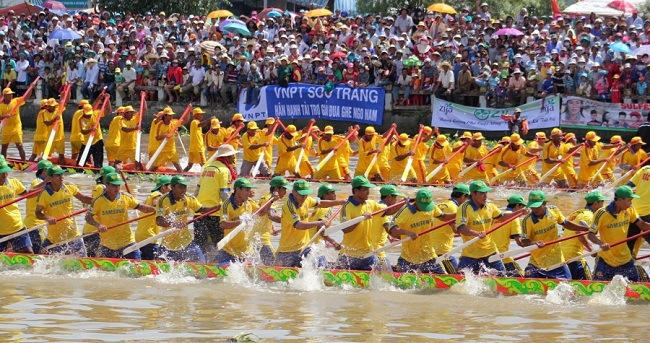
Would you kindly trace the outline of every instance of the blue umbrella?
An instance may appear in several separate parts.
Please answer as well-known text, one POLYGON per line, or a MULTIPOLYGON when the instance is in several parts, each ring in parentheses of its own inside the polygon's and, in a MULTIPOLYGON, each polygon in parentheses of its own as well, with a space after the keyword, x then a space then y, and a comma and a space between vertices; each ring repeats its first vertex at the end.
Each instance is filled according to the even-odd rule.
POLYGON ((229 24, 233 23, 240 24, 243 26, 247 25, 243 22, 243 21, 235 19, 228 19, 221 21, 219 24, 219 29, 222 31, 224 31, 224 27, 229 24))
POLYGON ((269 11, 271 12, 267 13, 267 17, 282 17, 282 14, 276 11, 269 11))
POLYGON ((59 29, 52 32, 52 33, 48 35, 48 39, 69 40, 74 40, 82 38, 80 34, 73 30, 69 29, 59 29))
POLYGON ((244 25, 237 23, 229 23, 223 27, 223 31, 235 34, 240 34, 246 36, 251 36, 251 34, 248 28, 244 25))
POLYGON ((619 41, 609 46, 609 48, 610 50, 627 54, 631 54, 633 53, 629 46, 626 44, 620 41, 619 41))

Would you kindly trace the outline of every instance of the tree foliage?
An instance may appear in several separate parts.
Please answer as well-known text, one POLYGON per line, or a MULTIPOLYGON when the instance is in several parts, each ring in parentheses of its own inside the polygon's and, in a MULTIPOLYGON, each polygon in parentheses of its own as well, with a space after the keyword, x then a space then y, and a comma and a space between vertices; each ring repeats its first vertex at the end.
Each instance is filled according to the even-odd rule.
POLYGON ((168 15, 173 13, 194 14, 207 14, 212 11, 218 9, 222 9, 233 6, 228 0, 187 0, 183 1, 171 0, 101 0, 101 5, 108 11, 116 13, 142 13, 149 11, 155 13, 163 11, 168 15))

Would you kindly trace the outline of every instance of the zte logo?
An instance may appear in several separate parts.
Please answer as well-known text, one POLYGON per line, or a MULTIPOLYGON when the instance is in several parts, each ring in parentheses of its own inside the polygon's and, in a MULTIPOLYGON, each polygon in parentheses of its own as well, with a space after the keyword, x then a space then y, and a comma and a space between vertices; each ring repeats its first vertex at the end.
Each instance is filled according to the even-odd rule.
POLYGON ((643 180, 646 181, 650 180, 650 174, 646 173, 644 173, 642 177, 643 180))

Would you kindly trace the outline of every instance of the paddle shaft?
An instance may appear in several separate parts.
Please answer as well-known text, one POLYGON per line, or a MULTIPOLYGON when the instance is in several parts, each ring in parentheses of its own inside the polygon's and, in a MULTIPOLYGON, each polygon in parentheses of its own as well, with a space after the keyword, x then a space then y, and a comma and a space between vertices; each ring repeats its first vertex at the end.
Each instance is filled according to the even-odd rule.
MULTIPOLYGON (((414 156, 409 156, 408 159, 405 169, 402 174, 401 179, 402 182, 405 182, 407 178, 413 162, 414 158, 414 156)), ((418 132, 418 136, 414 144, 410 150, 408 151, 411 153, 415 154, 417 148, 421 140, 424 128, 423 124, 422 126, 421 124, 418 132)))
MULTIPOLYGON (((266 148, 262 148, 262 151, 251 173, 251 174, 254 178, 257 174, 261 165, 261 164, 265 157, 265 152, 268 147, 264 147, 266 148)), ((273 141, 274 135, 279 123, 277 120, 273 125, 273 127, 271 131, 267 140, 267 145, 271 146, 273 141)), ((266 166, 270 169, 271 166, 266 166)))
POLYGON ((458 178, 462 178, 466 173, 478 166, 479 163, 483 163, 486 159, 494 154, 503 150, 503 146, 499 145, 493 149, 487 154, 478 161, 472 164, 459 173, 458 178))
POLYGON ((345 142, 354 134, 358 131, 358 128, 355 128, 349 132, 339 144, 327 154, 325 158, 317 165, 316 170, 320 170, 333 156, 336 151, 341 147, 342 147, 345 142))
POLYGON ((643 165, 649 161, 650 161, 650 156, 643 161, 641 162, 636 166, 634 167, 612 183, 612 187, 616 187, 620 182, 630 176, 634 173, 635 173, 637 169, 641 168, 643 165))
POLYGON ((146 92, 142 92, 141 95, 141 102, 139 115, 138 122, 138 126, 139 128, 136 133, 136 147, 135 151, 136 151, 135 161, 139 163, 141 161, 140 152, 141 145, 142 129, 141 130, 142 120, 145 113, 146 101, 146 92))
POLYGON ((536 156, 534 156, 520 163, 513 168, 509 168, 509 169, 495 176, 491 179, 490 180, 490 184, 492 184, 507 174, 537 159, 539 158, 536 156))
POLYGON ((326 225, 321 226, 319 229, 309 241, 305 244, 301 250, 301 252, 302 252, 314 242, 323 232, 331 223, 339 214, 343 208, 345 206, 341 206, 337 211, 328 218, 325 224, 326 225))
POLYGON ((64 88, 63 93, 61 97, 61 102, 57 110, 57 116, 55 121, 52 126, 52 129, 42 155, 43 155, 43 159, 47 160, 49 158, 49 154, 53 144, 54 139, 58 130, 59 123, 61 122, 61 117, 67 103, 70 97, 70 89, 72 84, 68 83, 64 88))
MULTIPOLYGON (((299 155, 294 172, 299 173, 301 163, 305 153, 305 148, 301 148, 299 155)), ((301 144, 306 144, 311 132, 311 129, 315 121, 316 120, 311 120, 307 128, 305 135, 306 136, 302 139, 301 144)))
POLYGON ((0 209, 1 209, 8 206, 30 197, 34 196, 38 193, 40 193, 42 189, 37 189, 26 193, 26 194, 23 195, 18 197, 11 201, 0 205, 0 209))
POLYGON ((376 163, 379 155, 389 141, 392 134, 396 130, 395 126, 391 126, 389 130, 388 134, 378 149, 379 151, 374 154, 373 158, 370 163, 364 174, 364 175, 368 179, 370 172, 376 163))
POLYGON ((602 163, 602 165, 594 175, 589 181, 587 185, 588 186, 590 186, 598 177, 607 165, 611 160, 611 159, 615 157, 621 148, 622 147, 618 147, 618 148, 614 150, 610 156, 608 157, 606 161, 602 163))
POLYGON ((468 146, 467 144, 462 145, 457 151, 452 154, 451 154, 449 158, 447 158, 447 162, 442 163, 426 176, 426 180, 425 181, 427 182, 433 177, 452 159, 456 156, 464 151, 468 146))
POLYGON ((103 102, 101 112, 98 114, 92 130, 90 133, 83 152, 78 164, 78 166, 84 166, 90 150, 93 141, 97 130, 99 126, 101 118, 104 114, 105 108, 110 98, 105 98, 103 102))
MULTIPOLYGON (((36 78, 29 87, 26 91, 22 97, 23 104, 26 100, 26 96, 30 95, 31 92, 40 78, 40 76, 37 76, 36 78)), ((9 117, 13 116, 15 112, 18 108, 20 104, 16 103, 10 110, 8 114, 9 117)), ((9 118, 7 118, 1 121, 0 124, 0 132, 2 129, 6 124, 9 118)))
MULTIPOLYGON (((238 127, 225 142, 220 145, 223 145, 228 144, 229 142, 235 138, 244 127, 244 125, 238 127)), ((217 155, 217 151, 215 151, 213 155, 209 158, 207 162, 211 162, 215 160, 217 155)))
MULTIPOLYGON (((506 258, 524 253, 531 252, 541 248, 536 245, 532 244, 523 248, 505 252, 496 254, 489 257, 488 262, 495 262, 498 260, 502 260, 506 258)), ((563 237, 553 240, 544 243, 544 247, 564 241, 582 236, 588 235, 588 230, 571 236, 563 237)))
MULTIPOLYGON (((352 219, 329 228, 325 232, 325 236, 328 236, 334 233, 342 230, 348 227, 356 224, 366 219, 364 216, 359 216, 359 217, 352 219)), ((382 209, 372 212, 370 216, 374 216, 380 213, 382 213, 390 209, 401 206, 405 204, 407 200, 402 200, 392 205, 382 209)))
MULTIPOLYGON (((0 243, 5 242, 12 239, 41 228, 46 226, 50 223, 46 222, 41 224, 40 224, 28 229, 18 231, 18 232, 11 234, 0 239, 0 243)), ((83 209, 79 210, 65 216, 58 218, 56 218, 57 223, 58 222, 85 212, 88 211, 88 207, 83 209)))
MULTIPOLYGON (((391 243, 375 250, 363 256, 367 258, 373 255, 399 245, 403 243, 411 240, 411 236, 407 236, 407 237, 391 243)), ((419 233, 417 233, 417 237, 420 237, 426 234, 453 223, 456 219, 452 219, 445 222, 443 222, 438 225, 434 226, 419 233)))
POLYGON ((575 150, 566 157, 559 162, 552 168, 546 173, 542 176, 538 182, 538 184, 541 183, 552 174, 563 164, 571 158, 578 152, 581 150, 584 145, 585 144, 582 144, 578 146, 576 150, 575 150))
MULTIPOLYGON (((240 221, 242 222, 230 232, 222 239, 217 243, 217 250, 221 250, 237 235, 245 228, 244 221, 240 221)), ((254 212, 252 213, 251 217, 258 216, 261 211, 265 209, 277 199, 274 197, 272 197, 254 212)))
POLYGON ((180 126, 187 115, 191 112, 192 106, 191 104, 188 104, 183 114, 176 123, 171 129, 167 137, 163 140, 161 144, 155 152, 154 154, 148 162, 146 166, 145 170, 149 170, 170 139, 175 139, 174 135, 176 131, 180 126))

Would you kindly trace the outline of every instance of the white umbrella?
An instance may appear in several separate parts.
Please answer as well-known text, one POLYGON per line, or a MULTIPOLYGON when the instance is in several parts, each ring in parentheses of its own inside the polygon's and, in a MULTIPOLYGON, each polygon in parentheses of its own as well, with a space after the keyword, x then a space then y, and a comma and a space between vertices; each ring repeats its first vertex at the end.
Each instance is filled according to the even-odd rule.
POLYGON ((639 56, 641 56, 645 54, 649 54, 650 56, 650 45, 642 45, 634 51, 634 55, 639 56))

